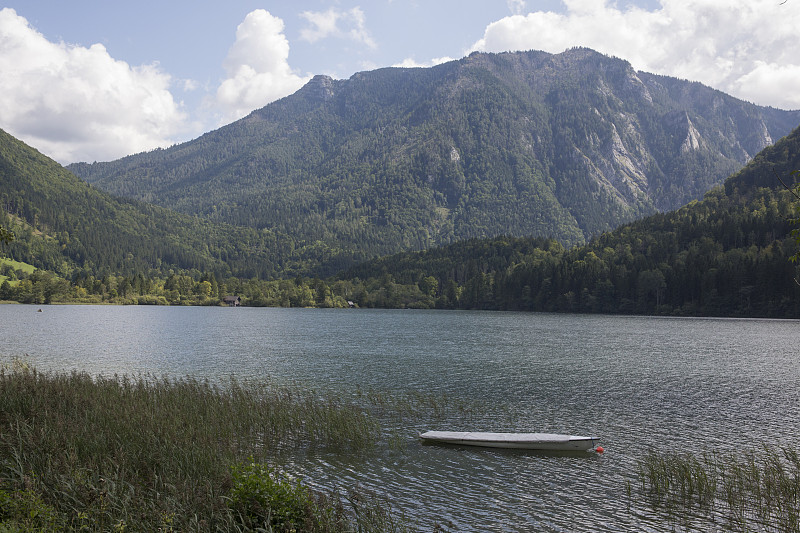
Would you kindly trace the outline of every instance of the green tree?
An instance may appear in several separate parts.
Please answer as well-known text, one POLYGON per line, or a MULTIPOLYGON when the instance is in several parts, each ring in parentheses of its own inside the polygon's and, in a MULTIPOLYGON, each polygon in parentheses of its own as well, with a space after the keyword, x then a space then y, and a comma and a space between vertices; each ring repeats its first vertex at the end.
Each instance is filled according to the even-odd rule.
POLYGON ((13 300, 14 296, 13 290, 8 280, 4 280, 0 286, 0 300, 13 300))
POLYGON ((436 296, 439 286, 438 281, 435 277, 431 276, 427 276, 422 279, 418 284, 419 288, 423 294, 430 296, 436 296))
POLYGON ((666 288, 666 284, 664 275, 659 269, 643 271, 639 273, 637 285, 639 294, 640 302, 647 309, 653 298, 655 299, 655 308, 657 311, 660 306, 663 293, 666 288))
POLYGON ((202 281, 196 285, 196 290, 199 296, 206 298, 212 296, 212 286, 211 282, 207 281, 202 281))
POLYGON ((3 243, 9 244, 12 240, 13 242, 14 235, 13 233, 2 226, 0 226, 0 242, 5 242, 3 243))
MULTIPOLYGON (((798 246, 798 251, 790 258, 794 262, 800 261, 800 228, 796 228, 791 232, 798 246)), ((793 187, 789 189, 796 198, 800 201, 800 182, 793 187)), ((800 204, 797 204, 796 210, 798 213, 798 217, 792 221, 797 225, 800 224, 800 204)), ((800 176, 800 170, 796 170, 791 173, 794 176, 800 176)))
POLYGON ((14 239, 14 235, 11 231, 6 229, 4 226, 0 225, 0 250, 2 250, 2 245, 7 245, 11 243, 14 239))

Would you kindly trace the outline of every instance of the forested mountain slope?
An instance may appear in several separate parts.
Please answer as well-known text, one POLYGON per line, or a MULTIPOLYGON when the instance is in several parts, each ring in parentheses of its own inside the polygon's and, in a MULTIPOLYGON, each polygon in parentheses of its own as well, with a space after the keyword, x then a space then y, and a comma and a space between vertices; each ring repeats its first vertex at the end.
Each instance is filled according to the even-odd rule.
POLYGON ((246 276, 272 277, 289 262, 290 252, 286 240, 269 232, 212 223, 198 218, 174 213, 162 208, 131 200, 118 199, 85 183, 58 164, 0 129, 0 225, 14 231, 16 237, 6 251, 11 258, 64 275, 73 275, 78 271, 91 275, 166 272, 172 269, 194 270, 246 276))
POLYGON ((781 185, 778 177, 791 181, 791 172, 800 168, 800 128, 788 136, 762 151, 742 170, 699 200, 672 212, 650 216, 601 235, 584 246, 567 250, 553 240, 502 238, 462 242, 438 249, 395 255, 360 265, 339 277, 344 280, 366 280, 372 292, 359 295, 359 304, 385 306, 405 305, 517 310, 735 316, 800 317, 800 271, 789 259, 799 246, 790 233, 796 226, 796 199, 781 185))
POLYGON ((581 48, 554 55, 542 52, 478 54, 431 68, 402 69, 390 68, 356 74, 346 81, 317 76, 295 94, 253 112, 248 117, 183 144, 106 163, 78 164, 68 167, 85 180, 107 191, 220 221, 285 233, 299 242, 324 249, 333 266, 402 250, 418 250, 463 239, 501 235, 553 237, 567 247, 642 216, 678 207, 702 195, 744 165, 752 156, 800 124, 800 113, 752 105, 696 83, 634 71, 627 62, 581 48))

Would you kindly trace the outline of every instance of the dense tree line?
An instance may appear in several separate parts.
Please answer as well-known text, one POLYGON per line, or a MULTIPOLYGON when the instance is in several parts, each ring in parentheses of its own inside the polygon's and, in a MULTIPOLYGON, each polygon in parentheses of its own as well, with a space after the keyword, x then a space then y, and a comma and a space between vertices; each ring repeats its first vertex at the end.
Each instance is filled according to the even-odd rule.
MULTIPOLYGON (((797 250, 797 242, 791 237, 788 217, 794 213, 790 195, 762 188, 750 204, 736 208, 735 201, 715 189, 704 201, 668 215, 659 215, 605 234, 583 247, 567 250, 556 242, 508 238, 465 242, 439 250, 393 256, 350 270, 344 279, 367 279, 390 291, 417 289, 418 300, 409 303, 397 298, 394 305, 468 309, 493 309, 560 312, 734 316, 800 317, 800 287, 794 281, 798 276, 797 266, 789 261, 797 250)), ((378 302, 358 301, 363 306, 378 302)), ((391 299, 380 304, 392 306, 391 299)))
POLYGON ((228 296, 239 296, 241 305, 252 306, 295 307, 348 307, 356 305, 350 299, 356 292, 352 283, 345 281, 326 281, 316 278, 306 278, 298 277, 292 280, 275 280, 269 281, 231 277, 218 279, 214 273, 202 273, 195 271, 172 273, 165 277, 152 277, 140 273, 131 275, 107 275, 96 277, 83 271, 76 271, 69 280, 45 270, 37 269, 30 273, 0 263, 0 301, 13 301, 32 304, 67 303, 82 303, 136 305, 200 305, 213 306, 226 305, 224 298, 228 296))
POLYGON ((797 242, 792 237, 794 209, 793 198, 787 191, 760 188, 744 195, 735 186, 730 195, 720 188, 709 193, 706 198, 673 213, 658 215, 602 235, 584 247, 567 249, 554 240, 513 238, 474 239, 427 251, 390 256, 352 269, 336 279, 303 278, 270 281, 229 277, 220 279, 212 272, 186 271, 162 277, 108 275, 99 277, 77 269, 69 281, 39 269, 32 274, 0 268, 0 274, 9 277, 0 287, 0 299, 34 303, 65 301, 185 305, 220 305, 223 295, 239 295, 244 305, 298 307, 359 307, 491 309, 570 312, 734 316, 800 317, 800 286, 793 280, 799 276, 790 258, 797 253, 797 242))
POLYGON ((337 278, 303 278, 271 281, 218 276, 193 270, 156 277, 140 274, 96 277, 86 271, 76 270, 69 281, 40 270, 29 275, 0 268, 9 279, 0 285, 0 300, 40 303, 63 301, 185 305, 220 305, 223 295, 240 295, 243 305, 298 307, 351 307, 494 309, 565 312, 734 316, 800 317, 800 287, 794 280, 799 274, 790 259, 797 251, 797 243, 792 236, 793 197, 787 191, 759 188, 743 198, 736 188, 731 196, 716 188, 702 200, 670 214, 658 215, 605 234, 583 247, 567 249, 554 240, 513 238, 474 239, 431 250, 391 256, 356 267, 337 278))

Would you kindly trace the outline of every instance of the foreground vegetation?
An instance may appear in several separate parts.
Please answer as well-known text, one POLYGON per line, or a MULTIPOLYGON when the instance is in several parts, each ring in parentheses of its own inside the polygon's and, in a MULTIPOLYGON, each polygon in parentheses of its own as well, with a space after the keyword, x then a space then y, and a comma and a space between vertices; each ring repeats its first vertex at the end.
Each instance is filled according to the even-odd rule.
POLYGON ((376 420, 358 407, 293 389, 231 381, 221 387, 189 378, 177 380, 138 377, 93 378, 84 373, 44 374, 18 364, 16 368, 0 370, 0 531, 327 531, 405 531, 386 504, 360 494, 317 494, 279 468, 283 452, 319 447, 331 447, 358 454, 374 445, 380 432, 376 420))
MULTIPOLYGON (((18 361, 10 368, 0 369, 0 532, 35 531, 260 531, 359 532, 410 531, 410 521, 384 499, 364 494, 352 487, 345 493, 313 491, 285 465, 305 450, 325 448, 359 455, 386 443, 374 414, 400 416, 411 413, 450 417, 457 408, 459 417, 469 416, 469 407, 421 397, 391 397, 372 391, 358 394, 360 405, 327 399, 298 389, 230 380, 222 386, 189 378, 175 379, 144 377, 93 378, 84 373, 56 374, 39 372, 18 361)), ((700 455, 652 452, 639 460, 636 481, 627 485, 628 498, 651 506, 668 523, 695 528, 715 522, 724 531, 800 532, 800 456, 794 448, 765 448, 737 454, 707 453, 700 455)))

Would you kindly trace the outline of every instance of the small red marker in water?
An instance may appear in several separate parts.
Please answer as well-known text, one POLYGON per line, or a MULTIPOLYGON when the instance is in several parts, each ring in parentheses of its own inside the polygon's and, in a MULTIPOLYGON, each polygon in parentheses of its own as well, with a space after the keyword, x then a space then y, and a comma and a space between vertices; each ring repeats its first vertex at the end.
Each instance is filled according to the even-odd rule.
POLYGON ((597 446, 595 449, 596 452, 600 454, 602 454, 604 452, 604 448, 601 446, 597 446))

